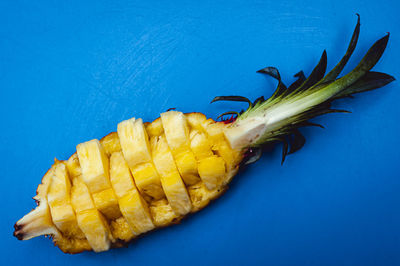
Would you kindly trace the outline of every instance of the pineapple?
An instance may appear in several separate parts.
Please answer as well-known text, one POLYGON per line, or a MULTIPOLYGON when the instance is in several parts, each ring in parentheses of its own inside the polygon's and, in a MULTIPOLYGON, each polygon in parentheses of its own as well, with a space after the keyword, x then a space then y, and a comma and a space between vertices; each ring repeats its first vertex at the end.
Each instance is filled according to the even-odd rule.
POLYGON ((360 25, 359 19, 346 54, 336 67, 325 76, 326 56, 325 51, 319 63, 307 80, 301 72, 298 80, 288 88, 282 82, 278 71, 271 67, 258 71, 278 79, 279 83, 275 93, 266 101, 262 96, 254 102, 239 96, 217 96, 213 101, 227 100, 248 102, 249 108, 241 112, 226 112, 233 115, 230 119, 217 122, 200 113, 183 114, 177 111, 169 111, 161 114, 159 118, 150 123, 145 123, 140 119, 132 118, 119 123, 116 130, 100 140, 95 139, 79 144, 74 154, 66 161, 56 161, 44 176, 35 196, 38 206, 15 224, 14 236, 23 241, 41 235, 51 235, 56 245, 64 252, 77 253, 87 250, 98 252, 105 251, 112 247, 119 247, 143 233, 178 222, 188 214, 199 211, 224 192, 233 176, 237 173, 240 165, 252 163, 260 157, 263 145, 284 141, 282 163, 288 153, 290 143, 290 154, 301 148, 305 141, 298 128, 314 124, 309 119, 327 113, 341 111, 330 109, 330 103, 336 99, 350 96, 355 93, 382 87, 395 79, 387 74, 370 71, 382 55, 388 41, 388 35, 376 42, 354 70, 341 78, 337 78, 354 50, 358 38, 360 25))

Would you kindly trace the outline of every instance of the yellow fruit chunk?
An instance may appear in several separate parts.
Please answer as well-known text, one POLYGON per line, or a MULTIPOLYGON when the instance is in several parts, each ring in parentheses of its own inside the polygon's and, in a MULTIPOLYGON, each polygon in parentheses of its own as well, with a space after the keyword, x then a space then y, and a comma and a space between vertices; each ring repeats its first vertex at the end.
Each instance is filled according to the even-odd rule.
POLYGON ((127 242, 130 240, 135 237, 135 235, 130 228, 125 218, 123 217, 119 217, 111 222, 111 226, 110 227, 112 234, 115 239, 120 239, 126 242, 127 242))
POLYGON ((87 187, 80 178, 74 178, 73 181, 73 185, 71 191, 71 199, 72 205, 76 213, 81 212, 86 210, 95 209, 95 206, 92 199, 88 189, 87 187))
POLYGON ((93 193, 101 191, 110 188, 109 175, 109 162, 104 150, 97 139, 96 139, 77 145, 77 152, 82 171, 82 179, 88 187, 90 192, 93 193))
POLYGON ((121 151, 121 147, 117 132, 113 132, 109 134, 101 139, 100 142, 105 151, 108 156, 110 156, 112 153, 121 151))
POLYGON ((196 112, 192 112, 194 113, 189 113, 184 115, 188 118, 187 119, 188 123, 191 128, 198 131, 204 131, 203 124, 207 119, 205 115, 201 113, 196 112))
POLYGON ((172 152, 187 151, 188 147, 190 146, 189 141, 189 129, 187 123, 186 118, 183 113, 175 111, 164 112, 160 115, 166 139, 169 146, 172 152))
POLYGON ((228 143, 228 142, 224 140, 220 140, 213 146, 213 150, 215 150, 218 155, 222 157, 226 164, 226 167, 228 171, 230 171, 237 167, 241 159, 239 153, 231 148, 228 143))
POLYGON ((67 168, 71 179, 74 177, 78 176, 82 174, 80 165, 79 160, 77 153, 74 153, 68 160, 66 163, 67 168))
POLYGON ((220 157, 216 156, 212 156, 203 159, 199 161, 198 167, 199 173, 204 183, 209 190, 212 190, 216 188, 219 184, 222 179, 225 175, 225 161, 220 157))
POLYGON ((147 132, 149 136, 160 136, 164 131, 161 120, 162 119, 158 118, 157 119, 150 123, 144 123, 146 131, 147 132))
POLYGON ((120 198, 124 196, 127 192, 135 187, 129 168, 121 152, 116 152, 111 155, 110 160, 110 180, 113 189, 117 197, 120 198))
POLYGON ((151 140, 153 157, 153 160, 157 170, 161 177, 161 183, 165 194, 174 212, 179 215, 183 215, 189 212, 191 208, 191 203, 184 184, 180 176, 171 153, 169 149, 164 136, 157 137, 153 137, 151 140))
POLYGON ((95 252, 107 251, 110 247, 110 241, 112 238, 109 228, 101 214, 98 210, 94 209, 77 213, 77 221, 79 226, 84 233, 90 245, 95 252))
POLYGON ((69 204, 52 204, 50 208, 53 222, 56 226, 63 234, 63 235, 67 237, 80 238, 84 238, 84 236, 82 232, 79 228, 77 223, 75 214, 73 209, 71 205, 69 204))
POLYGON ((71 185, 68 174, 66 166, 62 163, 58 161, 56 161, 48 193, 47 198, 49 204, 54 203, 59 203, 64 202, 66 203, 70 202, 70 191, 71 185))
POLYGON ((83 235, 77 225, 75 213, 72 207, 71 202, 70 193, 71 185, 68 174, 65 164, 57 161, 53 172, 52 178, 47 197, 48 202, 53 222, 58 229, 65 235, 68 237, 78 237, 82 238, 83 235))
POLYGON ((122 213, 130 227, 133 232, 138 235, 138 234, 146 232, 153 229, 154 225, 152 222, 150 214, 146 203, 141 197, 137 190, 133 189, 134 190, 129 191, 126 195, 119 200, 120 209, 122 213))
POLYGON ((188 191, 193 207, 192 212, 195 212, 203 208, 209 204, 210 200, 212 200, 219 196, 223 191, 226 188, 220 188, 220 187, 213 190, 209 190, 202 181, 192 186, 188 187, 188 191))
POLYGON ((222 123, 218 122, 214 122, 211 118, 202 123, 209 137, 212 142, 212 148, 217 154, 223 158, 226 164, 227 171, 230 171, 236 168, 241 160, 240 154, 235 150, 231 148, 225 137, 224 132, 226 125, 222 123))
POLYGON ((167 198, 174 212, 179 215, 184 215, 191 211, 192 205, 185 186, 178 172, 174 172, 166 176, 162 176, 161 179, 162 185, 167 198))
POLYGON ((147 162, 151 161, 151 155, 149 151, 149 143, 147 133, 144 128, 143 124, 142 119, 131 118, 131 119, 123 121, 118 124, 118 135, 120 139, 121 146, 124 157, 128 164, 130 168, 131 168, 138 164, 147 162))
POLYGON ((200 179, 197 173, 197 164, 194 155, 190 149, 189 128, 186 117, 183 113, 175 111, 171 111, 160 114, 161 119, 166 139, 169 146, 173 155, 180 174, 185 184, 190 185, 197 183, 200 179))
POLYGON ((162 198, 164 194, 161 186, 160 179, 152 163, 151 152, 147 133, 144 127, 144 125, 141 119, 136 120, 133 118, 118 124, 118 134, 120 139, 123 155, 130 169, 136 184, 140 191, 156 199, 162 198))
POLYGON ((190 134, 191 145, 191 149, 193 152, 197 160, 212 156, 214 155, 211 148, 212 146, 211 142, 210 142, 205 134, 201 132, 196 130, 192 130, 190 134))
POLYGON ((112 188, 110 188, 99 192, 91 194, 95 205, 97 209, 103 213, 106 217, 110 219, 114 219, 120 217, 121 215, 118 204, 118 201, 116 196, 112 188))
POLYGON ((197 162, 193 152, 189 151, 185 152, 182 152, 174 156, 175 158, 175 162, 177 166, 178 170, 181 175, 183 180, 184 180, 185 184, 190 185, 197 183, 200 180, 198 175, 197 162))
POLYGON ((165 198, 156 201, 152 201, 150 207, 151 216, 152 216, 154 223, 157 227, 167 226, 177 218, 176 214, 175 214, 167 200, 165 198))
POLYGON ((134 178, 135 182, 139 190, 144 193, 157 200, 165 196, 161 184, 160 178, 157 172, 153 163, 144 163, 134 167, 131 171, 134 178))

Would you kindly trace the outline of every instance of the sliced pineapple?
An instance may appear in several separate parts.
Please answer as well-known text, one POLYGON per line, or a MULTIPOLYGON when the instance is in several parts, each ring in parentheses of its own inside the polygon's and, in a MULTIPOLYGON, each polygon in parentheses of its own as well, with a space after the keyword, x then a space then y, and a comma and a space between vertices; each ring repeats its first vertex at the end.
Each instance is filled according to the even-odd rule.
POLYGON ((128 166, 121 152, 116 152, 111 155, 110 160, 110 180, 113 188, 117 197, 120 198, 127 194, 127 192, 135 188, 135 184, 134 183, 128 166))
POLYGON ((39 201, 40 206, 27 215, 16 224, 16 236, 23 240, 42 234, 51 234, 62 251, 75 253, 91 249, 97 252, 107 250, 112 246, 117 247, 141 234, 157 227, 166 226, 179 221, 188 213, 198 211, 219 195, 225 188, 226 180, 230 180, 234 173, 224 165, 233 164, 235 159, 221 132, 222 126, 212 126, 208 128, 212 121, 199 114, 184 115, 179 112, 167 112, 153 122, 144 124, 141 119, 131 119, 120 123, 117 131, 110 134, 100 140, 93 140, 77 145, 77 152, 64 162, 57 161, 38 187, 38 195, 34 197, 39 201))
POLYGON ((96 193, 92 193, 92 197, 95 205, 97 209, 103 213, 107 218, 111 219, 115 219, 121 216, 121 213, 118 204, 118 200, 112 188, 111 187, 109 188, 104 190, 96 193))
POLYGON ((211 148, 212 144, 209 140, 205 133, 200 132, 196 130, 192 130, 190 134, 191 144, 191 148, 195 155, 198 162, 198 171, 199 175, 204 183, 208 189, 213 190, 218 186, 225 175, 225 162, 221 157, 215 156, 211 148))
POLYGON ((119 206, 122 213, 130 227, 133 233, 137 235, 148 231, 154 228, 154 225, 151 219, 147 204, 143 199, 137 190, 130 173, 129 168, 121 152, 112 153, 110 160, 110 179, 114 190, 118 197, 119 206))
POLYGON ((155 136, 160 136, 164 131, 164 130, 161 119, 160 117, 154 120, 154 121, 150 123, 148 122, 144 123, 144 124, 146 131, 150 137, 155 136))
POLYGON ((67 169, 64 163, 56 161, 51 183, 49 189, 47 196, 47 200, 49 205, 52 218, 53 222, 58 229, 67 237, 84 238, 83 234, 79 228, 77 223, 75 213, 72 207, 71 202, 70 193, 71 185, 67 169))
POLYGON ((105 151, 108 156, 110 156, 112 153, 121 151, 121 147, 119 139, 117 132, 113 132, 109 134, 101 139, 100 142, 105 151))
POLYGON ((77 146, 77 153, 81 167, 82 171, 82 178, 91 193, 99 192, 109 188, 110 187, 109 176, 109 161, 107 156, 99 141, 96 139, 90 141, 82 143, 77 146))
POLYGON ((112 219, 120 217, 121 215, 118 205, 118 201, 111 187, 111 184, 109 178, 109 159, 106 154, 104 149, 98 140, 95 139, 78 145, 77 148, 77 152, 82 170, 82 179, 87 186, 92 196, 96 208, 104 214, 107 218, 112 219))
POLYGON ((136 236, 132 231, 125 218, 123 217, 119 217, 111 222, 111 228, 112 234, 115 239, 119 239, 124 241, 127 242, 134 238, 136 236))
POLYGON ((140 195, 136 189, 131 189, 126 195, 119 199, 120 208, 123 215, 134 233, 138 234, 146 232, 153 229, 155 227, 151 219, 151 216, 147 204, 140 195))
POLYGON ((79 178, 74 178, 73 182, 73 186, 71 192, 71 197, 72 205, 76 213, 77 222, 79 227, 84 234, 93 250, 97 252, 108 250, 113 239, 109 228, 107 223, 101 213, 97 210, 87 187, 79 178))
POLYGON ((120 139, 121 146, 124 157, 131 171, 137 186, 140 191, 155 199, 161 199, 164 195, 159 177, 153 165, 148 136, 142 121, 142 119, 133 119, 126 120, 118 124, 118 135, 120 139))
POLYGON ((108 227, 107 223, 102 215, 99 211, 95 209, 90 209, 92 210, 87 210, 77 213, 77 221, 79 226, 84 233, 90 245, 95 252, 107 251, 110 247, 112 236, 108 227))
POLYGON ((189 129, 186 117, 183 113, 175 111, 171 111, 160 114, 161 119, 166 139, 175 160, 176 165, 181 176, 186 185, 192 185, 200 181, 198 174, 197 167, 197 163, 194 155, 190 148, 189 129))
POLYGON ((82 173, 80 165, 79 160, 77 153, 74 153, 68 160, 66 163, 67 168, 72 181, 73 176, 74 177, 76 177, 81 175, 82 173))
POLYGON ((172 155, 169 149, 164 135, 156 137, 152 137, 151 142, 153 158, 157 170, 161 177, 161 181, 163 189, 165 193, 169 203, 174 212, 178 215, 184 215, 191 211, 191 203, 185 186, 181 178, 177 169, 172 155))
POLYGON ((204 130, 203 124, 207 119, 205 115, 201 113, 196 112, 192 112, 192 113, 185 114, 186 117, 189 125, 191 128, 197 131, 203 132, 204 130))
POLYGON ((153 201, 152 201, 150 206, 150 210, 154 223, 157 227, 160 227, 167 226, 177 219, 178 217, 172 209, 171 206, 165 198, 162 199, 153 201))

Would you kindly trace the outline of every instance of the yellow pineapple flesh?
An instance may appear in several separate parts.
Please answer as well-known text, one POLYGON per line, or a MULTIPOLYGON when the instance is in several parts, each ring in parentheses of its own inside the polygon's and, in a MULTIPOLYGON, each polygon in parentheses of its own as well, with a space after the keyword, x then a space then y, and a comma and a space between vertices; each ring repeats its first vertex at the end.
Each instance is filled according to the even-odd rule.
POLYGON ((51 234, 55 243, 65 252, 74 253, 90 250, 98 252, 107 250, 112 247, 118 247, 141 234, 158 227, 162 227, 177 223, 189 213, 199 211, 224 191, 228 182, 237 171, 237 165, 240 160, 240 153, 231 149, 223 134, 224 124, 208 120, 200 113, 184 114, 180 112, 172 111, 161 114, 159 118, 150 123, 144 123, 141 119, 131 118, 118 124, 117 131, 111 133, 100 140, 93 140, 77 145, 77 151, 67 161, 57 161, 43 178, 35 199, 39 202, 39 206, 16 223, 15 235, 20 239, 26 239, 45 234, 51 234))

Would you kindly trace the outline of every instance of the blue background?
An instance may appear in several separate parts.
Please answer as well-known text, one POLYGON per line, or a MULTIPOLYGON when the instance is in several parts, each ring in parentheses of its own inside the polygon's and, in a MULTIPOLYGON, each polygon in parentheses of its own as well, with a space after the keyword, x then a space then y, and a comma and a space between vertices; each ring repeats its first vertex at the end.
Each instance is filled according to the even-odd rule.
POLYGON ((349 109, 354 114, 332 114, 318 119, 327 129, 312 128, 303 130, 308 140, 304 148, 288 158, 284 166, 280 166, 280 147, 274 150, 236 177, 227 193, 204 210, 175 226, 149 234, 126 249, 118 249, 100 254, 65 255, 48 240, 42 237, 23 242, 12 237, 13 224, 35 205, 32 199, 38 184, 55 157, 66 160, 74 151, 76 144, 114 132, 118 122, 133 116, 149 121, 172 106, 184 112, 201 111, 214 118, 223 111, 244 107, 238 103, 208 104, 214 96, 228 94, 244 95, 253 99, 261 95, 270 95, 277 82, 254 72, 262 67, 275 66, 279 68, 286 84, 294 81, 293 74, 302 69, 309 74, 325 48, 328 53, 328 68, 332 68, 344 53, 356 22, 355 12, 361 13, 361 33, 358 48, 345 72, 355 66, 372 43, 389 31, 391 36, 387 50, 375 69, 400 77, 399 66, 400 37, 398 11, 400 6, 398 1, 290 1, 168 1, 4 1, 0 1, 0 93, 1 135, 0 142, 2 219, 0 219, 1 238, 0 261, 21 265, 177 265, 240 265, 257 264, 280 265, 400 265, 399 103, 400 99, 399 82, 394 82, 385 88, 339 102, 336 106, 349 109))

